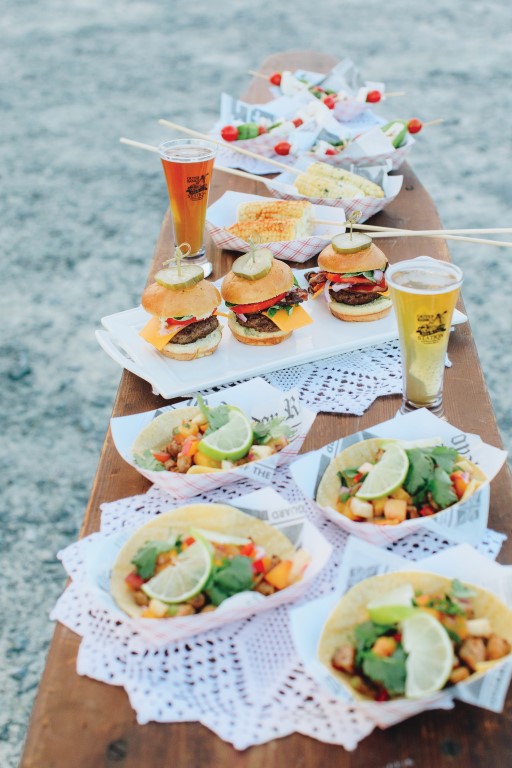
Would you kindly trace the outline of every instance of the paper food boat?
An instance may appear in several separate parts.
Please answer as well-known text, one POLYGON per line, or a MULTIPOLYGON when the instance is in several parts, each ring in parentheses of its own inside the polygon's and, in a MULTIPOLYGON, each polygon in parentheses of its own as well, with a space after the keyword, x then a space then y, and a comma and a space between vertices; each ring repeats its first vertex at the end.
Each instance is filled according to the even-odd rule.
POLYGON ((370 429, 333 442, 316 451, 302 455, 290 467, 293 478, 307 497, 314 501, 319 483, 331 460, 350 445, 372 437, 392 438, 411 441, 426 438, 441 438, 444 445, 451 446, 482 469, 488 480, 469 498, 431 516, 407 520, 396 525, 382 526, 367 522, 362 523, 353 521, 331 507, 319 507, 327 517, 350 534, 374 545, 385 546, 422 529, 428 529, 441 536, 445 535, 458 542, 479 543, 487 526, 490 492, 489 483, 505 462, 506 452, 484 443, 477 435, 464 433, 454 426, 434 416, 424 408, 415 412, 389 420, 370 429))
MULTIPOLYGON (((310 554, 311 559, 300 581, 265 598, 252 591, 241 593, 226 601, 213 612, 169 619, 132 619, 118 607, 110 593, 110 575, 112 567, 122 547, 140 526, 130 527, 129 523, 123 528, 112 533, 95 533, 73 544, 58 554, 72 579, 71 587, 79 593, 82 609, 100 617, 100 622, 126 628, 127 642, 137 643, 137 638, 157 646, 208 631, 296 600, 302 595, 327 562, 331 554, 332 547, 319 531, 306 519, 306 505, 302 502, 292 504, 271 489, 263 489, 239 498, 233 506, 248 514, 253 515, 279 529, 288 536, 296 548, 303 547, 310 554), (76 561, 77 547, 81 553, 79 569, 71 567, 76 561)), ((65 614, 61 616, 59 600, 50 617, 65 622, 65 614)))
POLYGON ((187 406, 197 404, 195 399, 148 412, 111 419, 111 431, 116 448, 126 462, 150 481, 176 499, 186 499, 235 482, 244 478, 251 478, 263 485, 271 484, 276 467, 285 464, 297 455, 315 418, 315 414, 302 405, 296 390, 281 392, 259 377, 218 393, 205 397, 206 405, 213 407, 222 403, 237 406, 256 421, 267 420, 275 416, 282 416, 293 431, 294 437, 283 450, 265 459, 254 461, 226 471, 195 475, 145 469, 137 464, 132 453, 132 445, 144 428, 164 412, 177 411, 187 406))
POLYGON ((409 560, 350 537, 343 555, 343 561, 334 590, 327 596, 291 608, 290 613, 292 635, 296 649, 307 671, 321 687, 337 698, 364 712, 379 728, 386 728, 423 711, 436 708, 451 709, 455 698, 495 712, 502 712, 512 673, 511 658, 507 657, 483 675, 467 683, 463 682, 421 700, 392 700, 388 702, 357 701, 329 672, 317 657, 318 644, 325 623, 331 612, 344 594, 352 587, 370 576, 400 571, 426 571, 479 586, 492 592, 506 604, 511 605, 512 585, 508 569, 488 559, 467 544, 450 547, 441 552, 413 563, 409 560))

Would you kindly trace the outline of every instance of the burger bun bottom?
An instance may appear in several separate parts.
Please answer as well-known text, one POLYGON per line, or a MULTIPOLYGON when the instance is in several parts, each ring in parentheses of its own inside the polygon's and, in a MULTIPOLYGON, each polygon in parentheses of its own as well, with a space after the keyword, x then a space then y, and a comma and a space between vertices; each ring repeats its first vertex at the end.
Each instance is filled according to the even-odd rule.
POLYGON ((392 303, 389 298, 382 296, 376 300, 368 304, 360 305, 350 305, 339 302, 329 301, 329 310, 333 316, 343 321, 352 322, 367 322, 381 319, 388 315, 391 311, 392 303))
POLYGON ((238 323, 232 314, 228 321, 228 326, 236 339, 242 343, 250 345, 265 346, 278 344, 290 337, 292 332, 279 331, 273 332, 263 332, 252 329, 247 329, 238 323))
POLYGON ((213 354, 221 341, 222 331, 220 327, 218 327, 208 335, 191 343, 185 344, 173 344, 172 342, 166 345, 160 352, 165 356, 177 360, 188 361, 213 354))

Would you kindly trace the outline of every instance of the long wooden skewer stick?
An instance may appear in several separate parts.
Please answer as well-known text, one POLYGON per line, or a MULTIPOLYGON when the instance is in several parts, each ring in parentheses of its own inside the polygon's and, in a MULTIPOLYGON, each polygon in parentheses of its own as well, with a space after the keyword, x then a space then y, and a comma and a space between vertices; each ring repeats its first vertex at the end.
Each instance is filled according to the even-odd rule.
MULTIPOLYGON (((237 169, 214 165, 215 170, 246 178, 249 180, 261 182, 266 185, 271 184, 269 185, 284 188, 288 191, 291 186, 271 179, 267 179, 237 169)), ((123 137, 120 138, 120 143, 154 153, 159 154, 159 149, 155 146, 147 144, 123 137)))
POLYGON ((283 170, 287 171, 292 170, 292 172, 303 173, 291 168, 287 165, 276 160, 270 159, 249 150, 236 146, 234 142, 229 143, 215 139, 209 135, 193 130, 164 119, 160 119, 159 123, 165 126, 179 131, 214 143, 218 145, 251 157, 260 161, 267 162, 283 170))
MULTIPOLYGON (((499 247, 512 247, 512 242, 497 241, 478 238, 463 237, 448 234, 443 230, 425 231, 403 230, 393 230, 389 228, 385 231, 377 230, 380 234, 373 234, 375 238, 384 237, 391 238, 395 237, 418 236, 428 237, 449 240, 454 240, 479 244, 492 245, 499 247)), ((221 166, 215 166, 216 170, 224 172, 265 183, 269 183, 279 186, 289 186, 280 184, 271 180, 264 180, 258 176, 234 169, 228 168, 221 166)), ((120 140, 121 143, 155 153, 160 154, 157 147, 122 137, 120 140)), ((376 228, 371 225, 365 226, 364 224, 355 226, 360 230, 369 229, 374 233, 376 228)), ((332 225, 337 223, 323 219, 324 223, 332 225)), ((316 220, 319 223, 323 220, 316 220)))
MULTIPOLYGON (((402 232, 418 234, 418 235, 435 234, 506 234, 512 233, 512 227, 496 228, 472 228, 454 229, 432 230, 412 230, 401 228, 395 228, 378 226, 374 225, 353 223, 352 228, 360 230, 371 230, 372 236, 377 237, 379 232, 398 233, 402 232)), ((316 224, 335 225, 338 223, 327 219, 313 219, 316 224)), ((340 225, 344 225, 344 222, 339 222, 340 225)))

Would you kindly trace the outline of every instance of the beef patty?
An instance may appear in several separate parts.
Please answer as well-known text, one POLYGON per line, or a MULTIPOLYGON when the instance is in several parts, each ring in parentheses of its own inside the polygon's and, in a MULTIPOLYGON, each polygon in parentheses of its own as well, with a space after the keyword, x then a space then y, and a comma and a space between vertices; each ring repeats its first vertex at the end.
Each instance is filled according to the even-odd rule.
POLYGON ((216 316, 212 316, 206 319, 198 321, 187 326, 180 331, 172 338, 170 343, 183 344, 192 343, 200 339, 205 337, 214 331, 218 327, 219 322, 216 316))
POLYGON ((336 292, 331 289, 329 291, 330 298, 334 301, 352 306, 356 306, 368 304, 380 298, 380 293, 353 292, 348 289, 336 292))
POLYGON ((253 313, 244 315, 247 320, 243 320, 239 315, 235 315, 237 322, 242 326, 266 333, 279 331, 278 326, 269 318, 261 313, 253 313))

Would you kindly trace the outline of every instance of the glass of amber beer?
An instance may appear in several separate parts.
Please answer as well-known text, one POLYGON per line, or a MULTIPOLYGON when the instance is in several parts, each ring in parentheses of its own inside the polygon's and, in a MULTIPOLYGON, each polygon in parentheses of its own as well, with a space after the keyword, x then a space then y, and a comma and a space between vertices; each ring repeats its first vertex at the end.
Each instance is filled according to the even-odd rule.
POLYGON ((210 142, 196 139, 179 139, 162 143, 159 147, 160 154, 169 194, 176 246, 188 242, 191 251, 186 258, 202 266, 206 277, 211 271, 211 265, 205 256, 204 231, 208 199, 216 150, 216 145, 210 142))
POLYGON ((443 381, 446 355, 453 311, 457 301, 463 277, 460 269, 454 265, 425 256, 397 263, 388 269, 386 276, 389 285, 398 327, 403 371, 403 398, 401 412, 406 413, 418 408, 427 408, 437 416, 443 416, 443 381))

